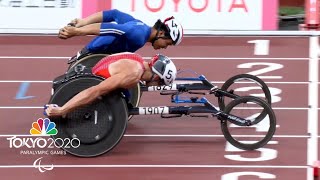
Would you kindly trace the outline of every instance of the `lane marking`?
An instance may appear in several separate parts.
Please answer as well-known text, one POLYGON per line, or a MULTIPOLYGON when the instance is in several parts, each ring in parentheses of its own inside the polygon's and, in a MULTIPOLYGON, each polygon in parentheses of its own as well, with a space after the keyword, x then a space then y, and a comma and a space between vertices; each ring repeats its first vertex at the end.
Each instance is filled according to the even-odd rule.
MULTIPOLYGON (((277 38, 281 37, 286 38, 307 38, 307 37, 320 35, 319 31, 293 31, 289 30, 279 31, 272 31, 250 30, 246 31, 240 30, 230 31, 208 30, 186 30, 184 37, 191 38, 220 38, 225 36, 236 37, 262 37, 277 38)), ((7 36, 11 36, 32 37, 55 37, 59 34, 55 33, 59 30, 57 29, 48 29, 49 31, 45 33, 44 34, 42 30, 41 32, 43 33, 36 33, 38 34, 32 33, 27 33, 23 34, 15 31, 20 29, 11 29, 14 31, 10 33, 1 33, 0 36, 6 37, 7 36)), ((87 37, 93 37, 93 35, 87 35, 87 37)), ((1 28, 4 29, 6 28, 1 28)))
POLYGON ((45 107, 41 106, 0 106, 0 109, 42 109, 45 107))
MULTIPOLYGON (((250 30, 246 31, 240 30, 229 31, 209 30, 186 30, 185 33, 186 35, 183 37, 192 38, 197 38, 201 37, 208 38, 208 37, 219 38, 226 36, 235 37, 264 37, 277 38, 281 37, 288 38, 306 38, 312 36, 319 36, 320 34, 318 31, 292 31, 288 30, 282 31, 272 31, 250 30)), ((27 37, 32 36, 30 37, 36 36, 40 37, 53 36, 57 36, 57 29, 47 29, 50 30, 45 32, 47 33, 36 33, 38 34, 32 33, 28 33, 22 34, 18 31, 22 29, 18 29, 13 28, 11 33, 6 33, 0 34, 0 36, 18 36, 27 37)), ((90 37, 94 35, 86 35, 90 37)))
POLYGON ((30 83, 28 82, 22 82, 16 95, 15 99, 20 100, 28 99, 33 98, 36 96, 26 96, 26 94, 30 85, 30 83))
POLYGON ((50 80, 52 81, 40 81, 26 80, 1 80, 0 83, 51 83, 54 81, 50 80))
MULTIPOLYGON (((290 166, 266 165, 151 165, 145 164, 147 165, 142 165, 138 164, 140 165, 53 165, 54 168, 105 168, 271 168, 292 169, 302 169, 311 168, 308 166, 290 166)), ((32 165, 1 165, 0 168, 34 168, 34 166, 32 165)))
MULTIPOLYGON (((308 134, 309 132, 311 137, 310 137, 307 142, 307 164, 311 166, 313 165, 314 161, 318 160, 318 120, 318 87, 319 65, 318 61, 319 61, 318 57, 319 43, 318 36, 313 36, 309 38, 309 55, 310 59, 309 64, 309 81, 310 83, 308 87, 308 103, 310 107, 310 109, 308 109, 308 134)), ((307 172, 307 180, 311 180, 314 179, 313 174, 314 173, 312 168, 310 168, 307 172)))
MULTIPOLYGON (((0 109, 43 109, 43 106, 0 106, 0 109)), ((272 109, 277 110, 308 110, 311 108, 305 107, 272 107, 272 109)), ((320 109, 319 107, 318 110, 320 109)))
MULTIPOLYGON (((293 58, 295 57, 289 58, 260 58, 254 57, 256 58, 244 57, 232 57, 228 58, 224 57, 193 57, 187 56, 189 57, 171 57, 171 59, 182 60, 196 60, 194 59, 201 60, 291 60, 289 61, 298 60, 309 60, 309 58, 293 58)), ((56 56, 58 57, 46 56, 0 56, 0 59, 31 59, 29 60, 38 59, 63 59, 65 60, 71 58, 69 57, 62 57, 56 56)), ((153 57, 143 57, 143 59, 150 59, 153 57)))
MULTIPOLYGON (((141 134, 143 135, 135 134, 126 134, 123 136, 130 137, 190 137, 199 138, 216 137, 225 137, 222 135, 177 135, 163 134, 165 135, 157 134, 145 134, 147 135, 141 134)), ((277 138, 308 138, 311 136, 307 135, 275 135, 272 137, 277 138)), ((234 137, 263 137, 265 136, 259 135, 234 135, 234 137)))
MULTIPOLYGON (((126 134, 123 136, 130 137, 175 137, 180 138, 178 137, 185 138, 183 137, 198 138, 208 138, 225 137, 222 135, 211 135, 203 134, 205 135, 189 134, 126 134)), ((277 138, 310 138, 310 135, 275 135, 272 137, 277 138)), ((0 133, 0 137, 14 137, 12 136, 21 137, 35 137, 34 135, 30 135, 26 134, 27 135, 18 134, 14 134, 8 135, 10 134, 1 135, 0 133)), ((261 135, 234 135, 234 137, 264 137, 261 135)), ((51 136, 43 135, 45 137, 49 137, 51 136)))
POLYGON ((251 40, 247 42, 250 43, 254 44, 254 55, 269 55, 270 47, 270 40, 251 40))
MULTIPOLYGON (((46 80, 38 80, 40 81, 34 80, 36 81, 30 80, 0 80, 0 83, 25 83, 23 82, 30 83, 52 83, 52 81, 46 80)), ((308 84, 311 82, 271 82, 265 81, 265 83, 270 84, 308 84)), ((178 80, 174 82, 177 84, 182 84, 186 83, 188 84, 192 83, 196 83, 200 81, 186 81, 178 80)), ((226 81, 211 81, 211 83, 223 84, 226 81)), ((253 82, 246 82, 253 84, 253 82)), ((238 82, 241 83, 247 83, 245 82, 238 82)), ((320 84, 320 82, 317 83, 320 84)))
POLYGON ((46 56, 0 56, 0 59, 32 59, 30 60, 34 59, 38 59, 36 60, 41 59, 68 59, 71 57, 62 57, 46 56))

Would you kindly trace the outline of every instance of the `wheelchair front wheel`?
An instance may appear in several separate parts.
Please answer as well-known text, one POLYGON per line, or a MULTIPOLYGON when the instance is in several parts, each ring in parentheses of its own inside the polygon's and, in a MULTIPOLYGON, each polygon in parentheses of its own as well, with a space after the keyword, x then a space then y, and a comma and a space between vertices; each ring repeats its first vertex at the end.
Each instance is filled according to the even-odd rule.
MULTIPOLYGON (((259 97, 263 99, 271 106, 272 100, 270 91, 266 83, 256 76, 248 74, 240 74, 230 78, 222 85, 221 90, 230 92, 236 94, 240 96, 254 96, 259 97)), ((226 104, 230 103, 233 99, 229 99, 224 96, 218 98, 218 102, 220 110, 224 110, 226 104)), ((257 121, 262 119, 266 116, 266 112, 262 111, 260 115, 257 117, 257 121)))
POLYGON ((247 150, 254 150, 264 146, 271 140, 275 132, 276 128, 276 117, 273 110, 267 102, 257 97, 249 96, 243 96, 236 99, 232 101, 225 107, 224 111, 225 113, 240 117, 251 121, 252 125, 250 126, 238 126, 232 123, 225 119, 221 120, 221 126, 222 132, 227 141, 234 146, 240 149, 247 150), (265 112, 265 117, 262 119, 257 121, 257 118, 261 112, 261 111, 265 112))

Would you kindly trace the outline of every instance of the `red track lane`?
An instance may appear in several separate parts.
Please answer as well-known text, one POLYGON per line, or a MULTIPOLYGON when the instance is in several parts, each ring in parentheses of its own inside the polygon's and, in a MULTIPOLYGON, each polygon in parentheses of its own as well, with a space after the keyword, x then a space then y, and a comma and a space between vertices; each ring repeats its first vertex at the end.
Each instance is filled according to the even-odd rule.
MULTIPOLYGON (((165 180, 186 179, 207 179, 205 180, 214 179, 221 179, 221 176, 225 174, 237 172, 266 172, 266 169, 260 168, 238 168, 236 172, 231 168, 125 168, 60 168, 56 168, 55 172, 47 172, 43 174, 37 173, 32 173, 33 169, 25 169, 19 170, 19 174, 17 173, 17 169, 0 169, 0 174, 2 174, 4 178, 11 179, 13 173, 17 179, 26 179, 26 177, 36 180, 54 180, 58 178, 62 177, 66 179, 70 179, 82 177, 93 177, 98 180, 109 179, 119 179, 142 180, 160 180, 167 179, 165 180)), ((268 169, 267 171, 272 174, 272 173, 277 175, 277 179, 305 179, 306 174, 304 169, 268 169), (281 171, 281 175, 276 173, 277 171, 281 171)), ((255 176, 244 176, 240 179, 251 180, 255 180, 258 178, 255 176)))
MULTIPOLYGON (((197 179, 222 179, 223 175, 235 172, 261 172, 275 175, 277 179, 284 179, 297 180, 306 179, 307 165, 308 83, 308 38, 265 37, 233 38, 201 37, 197 38, 186 38, 181 46, 160 51, 155 51, 149 46, 145 47, 138 52, 147 57, 160 52, 172 57, 182 57, 174 60, 180 69, 191 69, 206 76, 211 81, 223 82, 233 75, 255 71, 267 67, 262 65, 247 69, 236 67, 240 64, 258 62, 282 64, 283 68, 262 74, 266 76, 281 76, 281 79, 264 79, 268 84, 270 88, 279 89, 281 101, 273 103, 278 122, 278 127, 273 142, 264 147, 276 154, 274 158, 262 160, 258 159, 263 154, 259 151, 231 152, 226 151, 226 140, 222 136, 219 123, 215 118, 195 118, 187 117, 168 119, 161 119, 157 116, 136 116, 129 122, 126 135, 115 149, 110 153, 94 158, 79 158, 69 155, 21 155, 26 148, 17 149, 9 147, 9 137, 0 137, 0 176, 6 179, 32 179, 36 180, 49 179, 72 179, 84 177, 94 177, 98 179, 183 179, 188 180, 197 179), (259 39, 271 39, 270 56, 253 56, 254 45, 247 42, 259 39), (41 173, 36 169, 32 167, 33 162, 41 156, 43 164, 65 165, 69 167, 56 167, 52 170, 41 173), (182 165, 178 168, 170 167, 127 167, 124 165, 182 165), (75 168, 74 165, 122 165, 125 167, 81 167, 75 168), (244 158, 256 161, 234 160, 228 155, 239 155, 244 158), (190 57, 216 57, 216 60, 186 59, 190 57), (172 137, 153 137, 149 135, 177 135, 172 137), (210 135, 204 137, 186 136, 178 137, 178 135, 210 135), (239 59, 241 58, 280 58, 276 59, 239 59), (290 60, 286 58, 305 58, 297 60, 290 60), (23 165, 28 167, 11 167, 14 165, 23 165), (225 165, 229 167, 213 167, 215 165, 225 165), (208 166, 212 167, 193 167, 193 165, 208 166), (281 137, 288 134, 295 137, 281 137), (146 135, 139 138, 135 135, 146 135), (278 108, 294 108, 292 109, 276 109, 278 108), (261 166, 275 166, 270 168, 261 166), (236 58, 227 60, 223 58, 236 58), (285 168, 276 166, 289 166, 285 168), (280 82, 290 82, 284 84, 280 82)), ((67 66, 64 59, 19 59, 20 56, 57 57, 70 57, 87 42, 92 38, 74 38, 66 41, 51 37, 28 37, 0 36, 0 56, 17 56, 17 59, 0 59, 0 74, 1 80, 13 80, 50 81, 55 77, 63 73, 67 66)), ((15 99, 18 89, 22 86, 20 82, 3 83, 0 86, 2 90, 0 94, 0 107, 15 106, 33 106, 40 107, 47 103, 50 95, 51 83, 31 82, 26 95, 34 98, 19 100, 15 99)), ((1 108, 0 113, 0 135, 28 134, 32 123, 42 116, 42 109, 24 109, 1 108)), ((158 96, 154 99, 156 93, 145 93, 142 97, 141 106, 150 106, 169 105, 170 96, 158 96)), ((257 176, 243 176, 238 179, 257 179, 257 176)), ((217 105, 217 99, 211 97, 212 103, 217 105)), ((224 180, 232 177, 226 175, 224 180)), ((50 149, 57 152, 59 149, 50 149)))
MULTIPOLYGON (((0 106, 42 106, 48 102, 50 96, 51 90, 51 83, 30 83, 30 86, 28 92, 25 96, 34 96, 34 98, 26 99, 17 101, 15 98, 18 91, 21 85, 20 83, 0 83, 0 88, 5 88, 9 92, 5 94, 0 94, 1 101, 0 106)), ((272 83, 268 85, 273 88, 277 88, 282 90, 281 95, 280 93, 281 98, 281 102, 275 102, 274 107, 284 106, 287 107, 295 107, 306 108, 308 107, 307 96, 306 92, 307 92, 307 84, 290 84, 290 85, 272 84, 272 83), (284 93, 286 97, 287 96, 294 96, 298 94, 302 95, 295 98, 286 98, 282 96, 284 93), (294 89, 294 91, 291 90, 294 89)), ((152 96, 157 95, 159 93, 152 93, 146 92, 148 93, 143 94, 143 98, 148 100, 144 103, 140 105, 146 106, 155 105, 163 105, 167 104, 170 99, 170 96, 161 96, 155 100, 152 96)), ((217 103, 217 99, 213 96, 209 98, 212 99, 215 104, 217 103)), ((221 84, 217 83, 218 86, 221 86, 221 84)))
MULTIPOLYGON (((52 157, 48 157, 51 155, 23 155, 21 150, 27 150, 27 148, 13 149, 6 148, 1 151, 6 154, 5 160, 1 160, 1 165, 32 165, 32 163, 37 157, 45 156, 44 161, 57 165, 105 165, 103 164, 112 165, 242 165, 244 166, 255 165, 291 166, 304 166, 306 163, 306 156, 292 158, 296 152, 297 149, 306 148, 306 138, 273 138, 273 141, 279 141, 279 145, 267 145, 265 148, 277 149, 278 156, 282 158, 276 159, 258 160, 259 155, 260 157, 262 152, 254 151, 247 151, 239 153, 242 157, 257 159, 255 162, 247 162, 235 161, 225 156, 235 154, 231 152, 225 152, 226 140, 222 137, 203 137, 201 138, 191 137, 124 137, 118 146, 111 152, 105 155, 90 159, 86 158, 77 158, 70 156, 55 155, 52 157), (20 156, 24 158, 16 158, 20 156)), ((2 139, 1 143, 9 147, 9 143, 6 139, 2 139)), ((50 154, 52 150, 58 150, 54 148, 49 150, 50 154)))
MULTIPOLYGON (((158 52, 162 52, 169 56, 183 56, 206 57, 253 57, 254 44, 248 44, 248 41, 257 40, 271 40, 271 54, 267 57, 286 58, 294 57, 299 58, 304 58, 308 57, 308 46, 309 48, 308 38, 302 37, 301 38, 295 37, 290 38, 272 37, 252 37, 246 38, 234 37, 230 38, 208 37, 198 37, 196 38, 185 38, 183 42, 179 46, 159 51, 154 51, 151 46, 145 47, 138 51, 140 53, 145 56, 150 56, 158 52)), ((69 40, 61 40, 55 37, 31 36, 32 37, 0 36, 1 43, 0 47, 1 49, 0 56, 72 56, 90 40, 90 37, 80 38, 73 38, 69 40)))
MULTIPOLYGON (((186 117, 180 118, 164 119, 158 120, 158 116, 135 116, 129 124, 127 132, 129 134, 201 134, 205 135, 210 134, 221 134, 219 123, 216 118, 196 118, 186 117), (144 128, 145 125, 148 128, 144 128)), ((30 123, 36 120, 40 117, 42 117, 42 109, 2 109, 0 112, 0 118, 8 121, 6 121, 1 123, 0 130, 1 134, 24 134, 28 133, 31 127, 30 123)), ((278 125, 280 126, 277 130, 276 134, 281 135, 307 135, 307 120, 306 118, 307 114, 306 110, 300 110, 296 111, 292 110, 274 110, 279 120, 278 125), (288 120, 291 123, 287 123, 288 120)))
MULTIPOLYGON (((304 82, 308 81, 308 60, 297 60, 293 61, 283 60, 224 60, 221 57, 221 60, 199 60, 195 59, 191 60, 181 59, 175 60, 175 62, 179 68, 187 70, 190 69, 198 73, 203 74, 209 79, 213 81, 225 81, 232 76, 241 73, 245 73, 268 67, 262 65, 247 69, 247 68, 238 69, 236 65, 256 62, 263 63, 280 63, 285 67, 280 70, 276 70, 271 73, 265 73, 264 76, 283 76, 283 79, 268 79, 264 81, 289 82, 304 82), (206 65, 206 68, 202 68, 201 65, 206 65), (299 74, 297 71, 296 67, 299 67, 299 74)), ((51 80, 58 75, 63 74, 66 67, 67 69, 66 60, 62 59, 0 59, 0 65, 3 69, 1 73, 2 80, 51 80), (5 67, 15 66, 15 68, 9 69, 5 67), (30 74, 30 70, 34 70, 36 71, 30 74)), ((185 58, 189 56, 181 56, 185 58)), ((201 58, 203 56, 197 56, 201 58)))

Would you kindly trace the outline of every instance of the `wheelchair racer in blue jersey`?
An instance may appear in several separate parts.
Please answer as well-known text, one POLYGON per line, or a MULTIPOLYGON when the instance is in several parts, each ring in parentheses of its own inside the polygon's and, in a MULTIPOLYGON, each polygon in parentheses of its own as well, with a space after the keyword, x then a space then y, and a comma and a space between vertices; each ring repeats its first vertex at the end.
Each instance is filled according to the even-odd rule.
POLYGON ((130 15, 115 9, 114 10, 110 10, 99 12, 82 19, 75 19, 67 26, 59 30, 59 38, 66 39, 76 36, 97 35, 95 38, 72 58, 80 59, 90 54, 113 54, 123 52, 134 52, 143 47, 147 42, 151 43, 154 49, 166 48, 170 45, 178 45, 181 41, 183 37, 183 29, 180 23, 173 17, 167 18, 162 22, 159 18, 152 28, 130 15))

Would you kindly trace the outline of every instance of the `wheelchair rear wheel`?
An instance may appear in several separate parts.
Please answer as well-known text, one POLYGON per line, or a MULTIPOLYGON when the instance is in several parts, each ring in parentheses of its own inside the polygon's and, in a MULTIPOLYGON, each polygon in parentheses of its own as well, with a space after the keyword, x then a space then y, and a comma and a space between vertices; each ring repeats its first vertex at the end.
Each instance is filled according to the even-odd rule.
MULTIPOLYGON (((58 134, 53 136, 58 147, 60 147, 72 155, 83 157, 93 157, 101 155, 113 149, 121 140, 125 132, 127 124, 128 112, 126 103, 121 93, 116 91, 102 97, 90 104, 76 109, 64 117, 56 117, 51 119, 56 125, 56 129, 58 130, 58 134), (73 146, 64 146, 62 143, 67 139, 71 142, 73 146)), ((100 83, 103 79, 95 76, 83 76, 71 80, 61 85, 55 92, 51 98, 49 104, 57 104, 60 106, 64 105, 68 100, 83 90, 100 83)))

